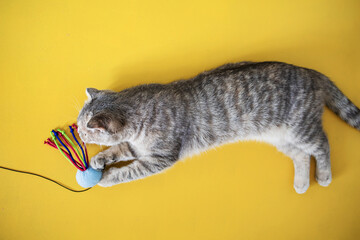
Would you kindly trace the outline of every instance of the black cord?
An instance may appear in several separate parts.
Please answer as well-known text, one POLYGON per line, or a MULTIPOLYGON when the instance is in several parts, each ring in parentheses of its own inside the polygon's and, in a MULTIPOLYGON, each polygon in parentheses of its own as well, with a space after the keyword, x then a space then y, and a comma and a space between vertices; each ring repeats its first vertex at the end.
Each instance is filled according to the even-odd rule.
POLYGON ((81 190, 75 190, 68 187, 58 182, 47 177, 43 176, 42 175, 30 172, 18 170, 5 167, 1 166, 0 167, 0 168, 11 171, 21 173, 32 175, 43 178, 59 185, 64 188, 73 192, 83 192, 87 191, 91 189, 91 188, 92 187, 81 190))

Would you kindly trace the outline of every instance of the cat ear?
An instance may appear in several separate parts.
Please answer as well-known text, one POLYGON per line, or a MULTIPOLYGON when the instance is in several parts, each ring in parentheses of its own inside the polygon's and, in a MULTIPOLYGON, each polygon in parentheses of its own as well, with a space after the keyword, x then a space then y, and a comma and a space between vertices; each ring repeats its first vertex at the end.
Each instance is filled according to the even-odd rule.
POLYGON ((108 133, 113 134, 121 130, 124 125, 125 125, 125 121, 122 119, 115 118, 112 114, 104 112, 97 114, 91 118, 87 124, 88 129, 89 128, 96 129, 108 132, 108 133))
POLYGON ((100 93, 100 90, 98 90, 94 88, 87 88, 86 90, 86 94, 90 100, 91 99, 92 99, 96 97, 96 95, 100 93))

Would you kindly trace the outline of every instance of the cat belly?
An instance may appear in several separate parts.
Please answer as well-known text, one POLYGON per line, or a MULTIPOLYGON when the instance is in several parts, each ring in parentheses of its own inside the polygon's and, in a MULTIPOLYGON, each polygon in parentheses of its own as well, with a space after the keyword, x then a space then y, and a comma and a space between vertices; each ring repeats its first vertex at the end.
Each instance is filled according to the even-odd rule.
POLYGON ((226 144, 230 143, 234 143, 242 141, 254 141, 265 142, 272 145, 277 146, 287 142, 291 141, 291 136, 290 132, 288 128, 284 126, 280 127, 273 127, 263 132, 257 133, 248 134, 241 136, 241 134, 225 141, 212 144, 208 146, 205 146, 194 143, 191 148, 185 150, 181 152, 180 158, 191 157, 189 156, 197 155, 203 152, 217 147, 226 144))
POLYGON ((288 128, 284 126, 280 127, 274 127, 262 132, 254 134, 250 134, 239 139, 241 141, 254 141, 265 142, 273 145, 277 145, 282 143, 285 142, 291 141, 291 136, 290 132, 288 128))

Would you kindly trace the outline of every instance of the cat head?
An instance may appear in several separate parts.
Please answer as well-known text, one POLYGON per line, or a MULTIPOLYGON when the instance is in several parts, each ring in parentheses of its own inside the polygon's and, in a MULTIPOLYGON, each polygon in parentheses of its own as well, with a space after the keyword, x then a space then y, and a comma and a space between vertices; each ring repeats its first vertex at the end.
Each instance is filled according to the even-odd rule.
POLYGON ((123 130, 126 126, 125 111, 121 109, 121 105, 119 102, 119 98, 118 93, 107 90, 102 91, 93 88, 89 88, 85 90, 88 98, 79 114, 77 122, 80 139, 86 143, 91 143, 110 146, 118 144, 120 138, 121 140, 123 130))

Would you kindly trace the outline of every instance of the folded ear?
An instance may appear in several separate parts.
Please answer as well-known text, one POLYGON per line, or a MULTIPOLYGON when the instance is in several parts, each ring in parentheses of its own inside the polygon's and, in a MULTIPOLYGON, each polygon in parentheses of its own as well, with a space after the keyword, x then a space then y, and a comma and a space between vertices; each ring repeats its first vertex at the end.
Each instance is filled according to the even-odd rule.
POLYGON ((107 132, 111 134, 113 134, 121 130, 125 124, 125 122, 123 118, 119 119, 119 117, 114 117, 111 113, 103 112, 97 114, 91 118, 87 124, 87 127, 90 128, 102 130, 107 132))
POLYGON ((86 94, 90 100, 91 99, 92 99, 96 97, 96 95, 100 93, 100 90, 98 90, 94 88, 87 88, 86 90, 86 94))

